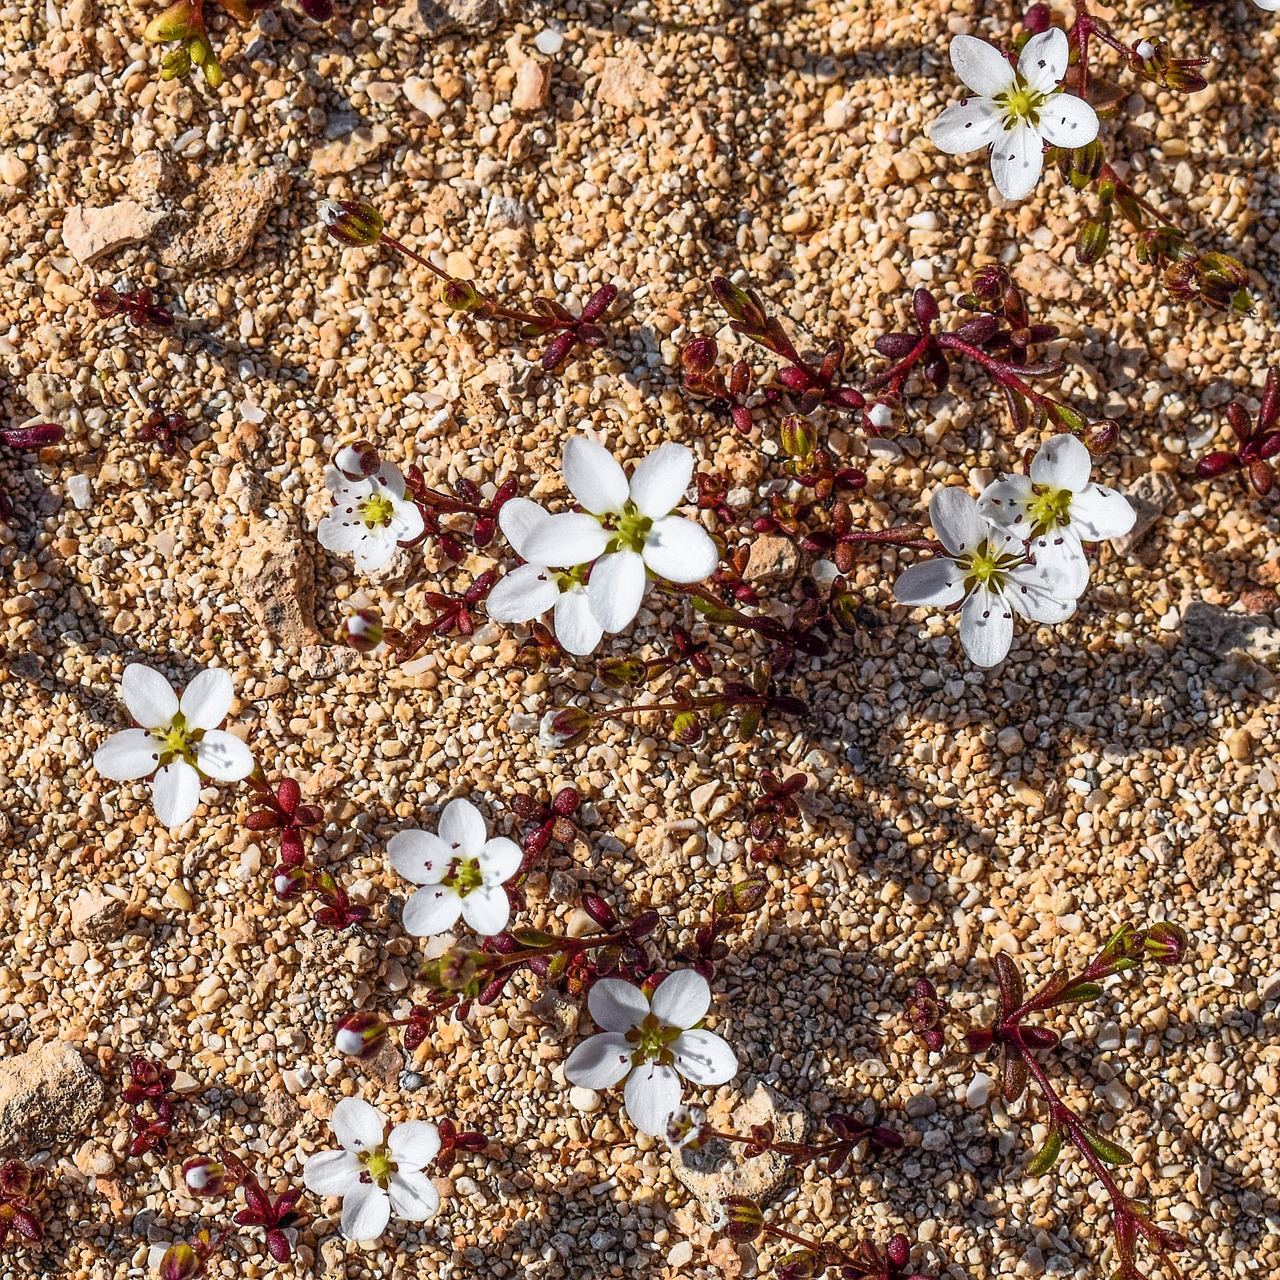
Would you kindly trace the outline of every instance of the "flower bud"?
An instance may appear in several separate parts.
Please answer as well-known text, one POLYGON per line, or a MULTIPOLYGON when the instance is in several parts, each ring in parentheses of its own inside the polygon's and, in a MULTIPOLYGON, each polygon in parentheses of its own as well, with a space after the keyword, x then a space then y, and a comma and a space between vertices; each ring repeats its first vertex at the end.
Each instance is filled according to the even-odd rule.
POLYGON ((176 1242, 167 1249, 161 1260, 158 1270, 159 1280, 193 1280, 204 1272, 204 1262, 192 1247, 184 1242, 176 1242))
POLYGON ((1111 419, 1101 419, 1088 424, 1079 437, 1094 457, 1101 457, 1114 448, 1119 438, 1119 424, 1111 419))
POLYGON ((372 476, 378 471, 381 464, 380 455, 376 447, 365 441, 358 441, 342 446, 333 457, 334 464, 348 480, 356 481, 372 476))
POLYGON ((1183 927, 1171 922, 1159 922, 1146 929, 1143 935, 1143 947, 1147 956, 1160 965, 1170 966, 1180 963, 1185 957, 1189 947, 1189 938, 1183 927))
POLYGON ((33 1182, 33 1172, 20 1160, 11 1159, 0 1162, 0 1197, 22 1200, 30 1194, 33 1182))
POLYGON ((441 294, 442 301, 453 311, 464 313, 476 311, 483 307, 484 303, 474 286, 466 281, 454 279, 449 281, 443 286, 441 294))
POLYGON ((882 401, 877 401, 867 406, 865 410, 864 419, 867 430, 877 436, 886 435, 893 430, 895 423, 895 416, 892 406, 882 401))
POLYGON ((189 1191, 194 1195, 208 1197, 217 1197, 223 1195, 234 1181, 225 1165, 213 1157, 199 1156, 187 1160, 182 1167, 183 1179, 189 1191))
POLYGON ((544 747, 551 750, 567 749, 579 744, 587 737, 592 723, 590 713, 580 707, 570 706, 548 710, 543 716, 539 729, 539 740, 544 747))
POLYGON ((729 1197, 722 1200, 722 1220, 718 1227, 728 1239, 736 1243, 748 1243, 758 1238, 763 1233, 764 1223, 762 1211, 756 1203, 745 1197, 729 1197))
POLYGON ((385 632, 380 615, 374 608, 362 608, 346 618, 341 629, 341 641, 358 652, 365 653, 373 652, 384 642, 385 632))
POLYGON ((783 450, 790 456, 801 459, 810 458, 816 443, 816 437, 811 423, 800 414, 788 414, 780 424, 780 440, 783 450))
POLYGON ((1110 236, 1109 221, 1101 219, 1090 219, 1081 225, 1076 239, 1076 260, 1083 265, 1092 265, 1099 260, 1108 247, 1110 236))
POLYGON ((335 1045, 339 1052, 345 1056, 366 1059, 376 1055, 387 1038, 388 1030, 387 1024, 380 1015, 372 1011, 362 1011, 347 1015, 338 1022, 335 1033, 335 1045))
POLYGON ((686 373, 695 377, 705 376, 714 367, 718 357, 718 347, 714 338, 707 336, 699 336, 686 343, 681 350, 681 363, 686 373))
POLYGON ((273 874, 273 891, 279 901, 289 901, 295 898, 307 887, 308 877, 304 868, 298 865, 292 865, 285 863, 277 867, 273 874))
POLYGON ((582 895, 582 909, 593 921, 603 929, 610 930, 616 927, 618 923, 618 917, 610 905, 597 895, 587 892, 582 895))
POLYGON ((370 247, 378 242, 383 234, 384 220, 376 208, 368 202, 347 200, 324 200, 317 209, 321 220, 332 237, 348 247, 370 247))
POLYGON ((177 0, 174 4, 150 21, 144 30, 144 39, 157 43, 185 40, 198 32, 190 0, 177 0))

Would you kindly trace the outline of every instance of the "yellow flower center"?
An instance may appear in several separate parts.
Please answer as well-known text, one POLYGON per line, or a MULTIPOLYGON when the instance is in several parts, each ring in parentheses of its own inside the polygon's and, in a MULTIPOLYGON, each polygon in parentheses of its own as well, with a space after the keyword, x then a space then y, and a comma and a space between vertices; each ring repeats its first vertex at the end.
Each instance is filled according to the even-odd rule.
POLYGON ((359 1154, 358 1160, 371 1181, 385 1190, 389 1185, 391 1177, 399 1167, 392 1159, 386 1146, 380 1145, 359 1154))
POLYGON ((458 858, 454 863, 449 873, 441 882, 445 886, 453 889, 462 897, 483 885, 483 877, 477 860, 470 858, 458 858))
POLYGON ((999 588, 1008 571, 1022 558, 1018 555, 993 548, 989 540, 984 540, 973 552, 959 561, 967 570, 965 584, 966 592, 979 585, 990 588, 999 588))
POLYGON ((625 1034, 626 1038, 633 1046, 633 1062, 637 1063, 655 1059, 671 1061, 672 1057, 668 1048, 681 1034, 680 1029, 663 1025, 654 1014, 649 1013, 641 1024, 625 1034))
POLYGON ((1028 507, 1028 513, 1033 523, 1033 529, 1037 532, 1043 532, 1055 527, 1068 525, 1071 519, 1070 510, 1073 494, 1070 490, 1035 486, 1034 496, 1028 507))
POLYGON ((387 526, 391 523, 395 509, 393 502, 385 496, 380 494, 376 494, 364 500, 360 508, 361 521, 370 529, 387 526))
POLYGON ((1005 115, 1004 127, 1008 130, 1024 122, 1034 127, 1038 125, 1039 111, 1048 96, 1026 85, 1022 80, 1018 79, 1013 88, 995 98, 995 102, 1000 106, 1005 115))
POLYGON ((611 551, 621 550, 642 551, 648 534, 654 524, 652 519, 640 513, 629 499, 625 505, 621 514, 609 513, 601 518, 601 522, 606 529, 614 533, 614 538, 607 549, 611 551))
POLYGON ((203 730, 191 730, 187 728, 184 714, 178 712, 166 730, 152 730, 152 735, 159 744, 160 758, 159 766, 164 767, 179 758, 194 766, 197 758, 196 746, 203 736, 203 730))

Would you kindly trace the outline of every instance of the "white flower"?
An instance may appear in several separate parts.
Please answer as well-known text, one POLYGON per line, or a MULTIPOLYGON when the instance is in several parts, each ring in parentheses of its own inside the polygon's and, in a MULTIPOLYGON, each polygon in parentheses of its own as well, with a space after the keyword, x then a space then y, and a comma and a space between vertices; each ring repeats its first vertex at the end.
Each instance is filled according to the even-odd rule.
POLYGON ((574 1084, 597 1090, 613 1086, 625 1078, 624 1105, 628 1116, 640 1131, 655 1136, 664 1134, 668 1119, 681 1102, 680 1076, 701 1085, 720 1084, 732 1078, 739 1068, 734 1052, 721 1037, 699 1027, 711 1002, 708 982, 693 969, 673 971, 657 988, 651 1001, 640 988, 619 979, 599 979, 591 988, 587 1003, 592 1016, 603 1031, 581 1043, 564 1063, 564 1076, 574 1084))
POLYGON ((515 842, 502 837, 488 839, 486 825, 479 811, 465 799, 450 800, 440 815, 439 835, 415 829, 399 832, 387 845, 392 867, 405 878, 424 887, 414 892, 403 907, 402 924, 411 935, 425 937, 440 935, 450 929, 460 917, 477 933, 486 936, 498 934, 507 926, 511 906, 503 884, 516 873, 523 858, 515 842))
POLYGON ((1254 3, 1260 8, 1268 12, 1275 12, 1280 11, 1280 0, 1254 0, 1254 3))
POLYGON ((321 545, 332 552, 353 553, 357 567, 369 573, 387 564, 398 544, 411 541, 424 531, 423 517, 415 504, 405 498, 405 478, 396 466, 385 462, 368 478, 352 480, 334 465, 326 470, 325 483, 333 493, 334 507, 318 526, 317 535, 321 545))
POLYGON ((234 782, 248 776, 255 766, 249 748, 238 737, 217 728, 227 716, 234 694, 232 679, 225 670, 210 667, 197 674, 179 698, 167 679, 154 669, 137 663, 126 666, 121 683, 121 695, 132 718, 143 727, 116 733, 95 752, 94 766, 104 777, 117 781, 130 781, 155 775, 152 785, 153 801, 158 819, 172 828, 188 820, 197 809, 202 777, 234 782))
POLYGON ((555 570, 533 561, 528 550, 532 533, 553 517, 534 501, 514 497, 502 505, 499 514, 499 524, 512 547, 527 563, 509 572, 491 590, 485 605, 490 617, 497 622, 522 623, 530 621, 553 609, 553 625, 557 640, 568 653, 582 656, 593 652, 601 640, 604 629, 591 612, 586 585, 587 565, 555 570))
POLYGON ((1086 587, 1089 571, 1082 544, 1122 536, 1133 527, 1137 515, 1128 501, 1117 491, 1090 481, 1092 458, 1086 446, 1071 434, 1063 433, 1044 441, 1032 462, 1029 475, 1007 474, 988 485, 978 499, 978 509, 989 522, 1028 541, 1028 549, 1039 569, 1051 571, 1067 590, 1078 596, 1086 587))
POLYGON ((961 154, 991 145, 991 169, 997 187, 1006 200, 1020 200, 1030 193, 1041 174, 1044 142, 1073 149, 1094 141, 1100 124, 1094 109, 1079 96, 1055 91, 1068 69, 1069 49, 1065 32, 1055 28, 1032 37, 1024 47, 1016 70, 995 46, 969 35, 957 35, 951 43, 950 54, 955 71, 974 94, 945 109, 930 127, 930 138, 944 153, 961 154))
POLYGON ((436 1125, 423 1121, 409 1121, 387 1130, 383 1116, 369 1104, 357 1098, 344 1098, 335 1106, 330 1123, 342 1149, 312 1154, 303 1167, 303 1182, 314 1194, 342 1196, 341 1233, 350 1240, 374 1240, 385 1230, 392 1210, 401 1218, 417 1222, 429 1220, 439 1208, 439 1195, 424 1169, 434 1160, 441 1146, 436 1125))
POLYGON ((555 514, 527 533, 522 553, 532 564, 559 569, 591 564, 586 599, 591 613, 604 632, 620 632, 635 618, 647 586, 646 570, 675 583, 693 583, 708 577, 718 565, 718 551, 708 532, 695 521, 670 514, 684 496, 692 476, 694 461, 690 450, 679 444, 661 445, 637 466, 629 483, 619 462, 602 446, 581 436, 569 438, 563 453, 563 471, 567 485, 585 512, 555 514))
POLYGON ((992 667, 1004 659, 1012 641, 1014 612, 1037 622, 1061 622, 1075 613, 1076 596, 1055 573, 1028 560, 1024 539, 992 526, 983 517, 973 496, 955 487, 938 490, 930 502, 930 520, 947 554, 911 566, 898 577, 894 589, 898 601, 909 606, 951 607, 963 600, 959 635, 966 654, 979 667, 992 667))

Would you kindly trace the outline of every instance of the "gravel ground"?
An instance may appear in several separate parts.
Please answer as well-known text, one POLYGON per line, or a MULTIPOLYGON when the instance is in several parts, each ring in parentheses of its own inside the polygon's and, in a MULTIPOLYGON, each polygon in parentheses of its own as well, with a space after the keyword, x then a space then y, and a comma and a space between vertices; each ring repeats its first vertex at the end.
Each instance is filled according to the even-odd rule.
MULTIPOLYGON (((510 798, 576 784, 589 801, 582 839, 532 885, 531 919, 575 927, 579 889, 590 886, 629 913, 660 904, 692 923, 708 890, 742 875, 748 801, 760 768, 807 771, 802 859, 770 870, 771 900, 717 979, 714 1023, 744 1066, 811 1113, 873 1106, 907 1135, 908 1149, 832 1180, 804 1172, 772 1202, 778 1222, 835 1238, 911 1230, 931 1271, 955 1277, 1106 1274, 1104 1204, 1071 1155, 1047 1178, 1022 1179, 1030 1118, 967 1102, 972 1062, 934 1064, 901 1032, 900 1002, 923 972, 964 1005, 991 1001, 990 957, 1010 951, 1032 975, 1086 960, 1118 922, 1175 918, 1193 934, 1193 964, 1131 979, 1132 1001, 1072 1017, 1060 1078, 1138 1157, 1130 1185, 1194 1237, 1188 1277, 1280 1273, 1277 706, 1270 679, 1279 635, 1280 532, 1272 505, 1189 477, 1232 395, 1255 396, 1276 344, 1270 306, 1239 322, 1171 307, 1134 263, 1124 236, 1095 269, 1076 268, 1068 248, 1082 204, 1045 186, 1021 208, 992 207, 984 166, 939 155, 923 129, 957 90, 944 56, 950 33, 994 33, 1013 5, 863 2, 534 7, 494 27, 441 35, 421 20, 362 5, 318 29, 287 8, 221 37, 226 86, 158 82, 141 4, 24 2, 1 10, 0 331, 4 422, 50 417, 69 426, 65 445, 0 461, 18 512, 1 530, 0 776, 7 869, 0 891, 0 1055, 69 1039, 108 1084, 101 1115, 47 1156, 46 1245, 0 1254, 0 1276, 142 1276, 150 1246, 190 1230, 202 1208, 182 1192, 177 1164, 215 1134, 282 1183, 332 1140, 324 1120, 340 1095, 368 1096, 395 1119, 450 1114, 503 1142, 456 1168, 440 1217, 366 1249, 342 1241, 323 1205, 299 1240, 296 1273, 329 1277, 709 1277, 753 1274, 751 1258, 713 1243, 706 1214, 671 1175, 671 1156, 628 1126, 614 1097, 571 1097, 560 1068, 578 1033, 522 979, 496 1008, 441 1027, 410 1063, 382 1058, 374 1075, 334 1056, 329 1024, 352 1006, 408 1004, 415 947, 395 921, 406 888, 386 865, 385 842, 404 825, 430 825, 447 796, 469 794, 504 832, 520 834, 510 798), (590 667, 526 675, 513 661, 518 635, 486 623, 472 639, 433 642, 407 673, 330 643, 345 602, 362 588, 401 623, 493 562, 404 556, 369 584, 315 543, 326 460, 339 441, 362 435, 437 480, 554 477, 565 436, 590 429, 629 459, 670 438, 753 489, 762 460, 678 392, 678 342, 720 325, 704 281, 741 268, 803 335, 873 337, 904 321, 912 285, 958 294, 971 267, 1007 261, 1040 316, 1062 326, 1067 387, 1124 424, 1102 479, 1162 495, 1163 514, 1126 555, 1106 548, 1078 616, 1055 631, 1024 632, 994 675, 967 666, 952 624, 892 606, 897 551, 860 566, 856 581, 887 619, 801 674, 813 714, 746 745, 669 746, 657 722, 607 726, 570 754, 540 752, 536 721, 549 703, 592 688, 590 667), (138 659, 182 682, 213 661, 233 672, 238 725, 272 775, 297 776, 328 819, 314 850, 373 910, 368 926, 334 938, 270 897, 271 848, 240 825, 248 800, 224 786, 176 833, 158 826, 143 786, 107 784, 90 766, 93 749, 126 723, 117 680, 138 659), (580 302, 606 281, 622 290, 611 346, 549 378, 494 327, 450 320, 420 268, 326 240, 314 216, 322 196, 375 198, 395 235, 478 282, 580 302), (130 1159, 118 1085, 133 1052, 150 1052, 187 1074, 168 1151, 130 1159), (271 636, 252 592, 254 555, 266 546, 315 574, 315 598, 271 636), (87 298, 106 282, 151 285, 180 320, 159 338, 96 316, 87 298), (127 900, 130 930, 110 943, 72 936, 70 903, 89 884, 127 900), (85 267, 66 240, 74 208, 105 209, 138 233, 85 267), (194 422, 173 461, 134 438, 150 402, 194 422)), ((1149 89, 1117 144, 1148 188, 1280 289, 1276 24, 1242 3, 1201 27, 1217 82, 1187 103, 1149 89)), ((986 384, 962 369, 951 392, 919 407, 897 459, 845 442, 872 477, 860 509, 872 527, 918 517, 938 482, 1014 463, 1021 451, 986 384)), ((683 615, 651 600, 635 635, 643 650, 683 615)), ((256 1244, 214 1272, 254 1277, 271 1269, 256 1244)), ((1155 5, 1132 14, 1133 35, 1169 22, 1155 5)))

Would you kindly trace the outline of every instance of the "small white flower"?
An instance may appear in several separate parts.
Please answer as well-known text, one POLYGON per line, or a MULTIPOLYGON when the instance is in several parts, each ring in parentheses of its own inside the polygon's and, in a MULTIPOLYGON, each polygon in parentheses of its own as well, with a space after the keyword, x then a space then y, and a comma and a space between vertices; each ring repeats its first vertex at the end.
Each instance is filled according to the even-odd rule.
POLYGON ((179 699, 166 677, 148 666, 134 663, 126 667, 121 683, 121 696, 132 718, 143 727, 114 734, 95 752, 94 765, 101 775, 115 781, 130 781, 155 775, 152 784, 153 801, 158 819, 172 828, 188 820, 197 809, 202 777, 234 782, 248 776, 255 766, 247 744, 230 733, 218 729, 230 709, 234 694, 232 679, 224 669, 212 668, 198 672, 179 699))
POLYGON ((402 911, 402 924, 412 936, 434 937, 451 929, 460 916, 478 935, 498 935, 507 925, 511 907, 503 884, 516 873, 523 858, 515 842, 502 837, 487 839, 487 828, 481 813, 466 799, 450 800, 440 815, 439 834, 413 829, 400 832, 388 843, 388 856, 395 871, 412 882, 424 886, 411 894, 402 911))
POLYGON ((604 632, 620 632, 633 621, 647 588, 647 572, 676 583, 694 583, 708 577, 718 565, 718 551, 708 532, 696 521, 670 514, 683 499, 693 474, 694 455, 681 444, 663 444, 637 466, 629 482, 621 466, 604 447, 580 435, 567 441, 563 455, 563 472, 570 491, 585 511, 552 515, 527 534, 521 554, 533 564, 557 569, 591 564, 586 597, 591 613, 604 632))
POLYGON ((1116 491, 1089 481, 1093 460, 1086 446, 1071 434, 1061 433, 1044 442, 1032 462, 1029 475, 1007 474, 989 484, 978 499, 978 509, 988 521, 1028 541, 1028 549, 1038 568, 1052 572, 1064 589, 1078 596, 1087 584, 1089 570, 1082 544, 1122 536, 1132 528, 1137 516, 1129 501, 1116 491))
POLYGON ((1073 149, 1094 141, 1100 124, 1093 108, 1078 96, 1056 91, 1069 66, 1069 45, 1064 31, 1054 28, 1032 37, 1023 48, 1016 70, 996 47, 973 36, 957 35, 950 45, 950 55, 956 74, 974 93, 945 109, 930 127, 930 138, 944 153, 961 154, 991 145, 991 167, 996 186, 1007 200, 1020 200, 1029 194, 1041 175, 1044 142, 1073 149))
POLYGON ((1275 12, 1280 11, 1280 0, 1254 0, 1254 3, 1261 9, 1268 12, 1275 12))
POLYGON ((356 1098, 344 1098, 335 1106, 330 1123, 341 1149, 313 1154, 303 1166, 303 1182, 316 1195, 333 1195, 342 1197, 340 1232, 348 1239, 360 1241, 377 1239, 385 1229, 393 1210, 402 1220, 427 1221, 439 1210, 439 1195, 425 1169, 436 1158, 441 1146, 436 1125, 423 1121, 409 1121, 387 1130, 383 1116, 368 1103, 356 1098))
POLYGON ((651 1001, 640 988, 620 979, 599 979, 591 988, 587 1003, 592 1016, 603 1031, 588 1038, 574 1050, 564 1064, 564 1076, 574 1084, 598 1090, 610 1087, 625 1079, 624 1104, 628 1116, 640 1131, 655 1136, 665 1134, 668 1119, 681 1103, 680 1076, 701 1085, 721 1084, 732 1078, 739 1068, 734 1052, 720 1036, 700 1028, 711 1000, 708 982, 693 969, 674 971, 656 988, 651 1001))
POLYGON ((527 623, 552 609, 554 631, 558 641, 568 653, 582 656, 593 653, 605 631, 591 611, 587 591, 587 565, 555 570, 535 562, 528 552, 532 534, 553 517, 534 501, 515 497, 502 505, 499 514, 499 525, 515 552, 528 562, 509 572, 493 587, 486 601, 487 614, 495 621, 506 623, 527 623))
POLYGON ((357 566, 364 572, 372 572, 388 562, 399 544, 410 542, 424 531, 423 517, 415 504, 405 498, 405 477, 393 464, 384 462, 374 475, 353 481, 334 465, 327 469, 324 481, 333 494, 334 506, 319 524, 317 534, 320 544, 330 551, 353 554, 357 566))
POLYGON ((1076 609, 1076 596, 1052 569, 1034 564, 1027 558, 1024 539, 990 525, 979 512, 977 501, 970 494, 953 487, 937 491, 930 503, 930 521, 947 554, 911 566, 898 577, 893 590, 900 603, 910 606, 950 607, 962 602, 960 640, 969 659, 981 667, 992 667, 1004 659, 1012 642, 1014 612, 1037 622, 1053 623, 1067 620, 1076 609))

